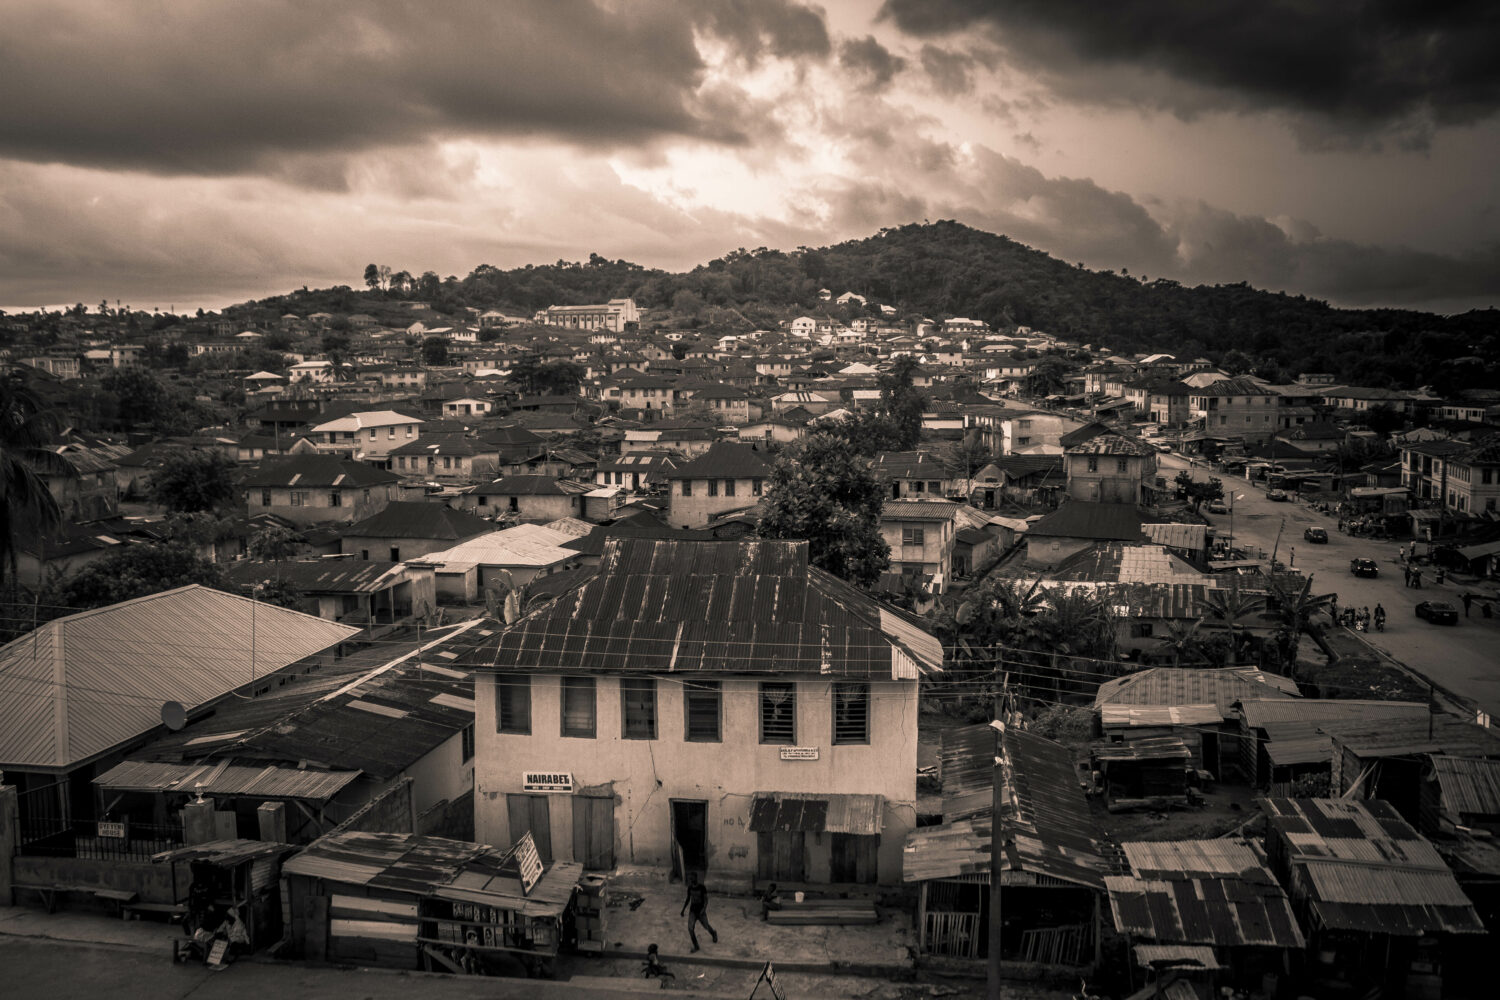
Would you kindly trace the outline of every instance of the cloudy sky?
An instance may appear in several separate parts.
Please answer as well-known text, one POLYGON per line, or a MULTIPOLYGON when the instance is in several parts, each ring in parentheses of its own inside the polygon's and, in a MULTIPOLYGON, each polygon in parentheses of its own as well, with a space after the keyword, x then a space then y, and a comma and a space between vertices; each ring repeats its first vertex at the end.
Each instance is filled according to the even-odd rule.
POLYGON ((1354 305, 1391 304, 1451 311, 1500 303, 1500 9, 1490 0, 843 0, 805 6, 792 0, 444 0, 255 0, 6 0, 0 33, 0 308, 122 300, 139 308, 213 306, 308 285, 358 284, 366 262, 462 276, 481 262, 503 267, 599 254, 680 270, 738 247, 822 245, 921 219, 952 218, 1017 239, 1069 261, 1194 283, 1244 281, 1354 305))

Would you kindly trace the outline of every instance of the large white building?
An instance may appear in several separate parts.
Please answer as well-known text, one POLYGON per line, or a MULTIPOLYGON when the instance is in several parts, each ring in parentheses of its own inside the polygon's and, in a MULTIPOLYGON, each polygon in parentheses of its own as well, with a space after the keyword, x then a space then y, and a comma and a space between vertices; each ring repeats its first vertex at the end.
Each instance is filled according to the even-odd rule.
POLYGON ((901 879, 903 840, 914 822, 918 676, 941 668, 942 650, 936 639, 864 594, 809 564, 805 541, 730 542, 618 538, 607 541, 598 573, 493 636, 462 662, 477 669, 475 833, 479 842, 508 845, 529 830, 544 858, 579 861, 594 869, 637 863, 785 881, 896 883, 901 879))
POLYGON ((625 332, 627 324, 639 323, 639 312, 633 299, 611 299, 608 303, 565 306, 551 306, 538 312, 535 317, 536 322, 548 325, 590 330, 607 330, 617 333, 625 332))

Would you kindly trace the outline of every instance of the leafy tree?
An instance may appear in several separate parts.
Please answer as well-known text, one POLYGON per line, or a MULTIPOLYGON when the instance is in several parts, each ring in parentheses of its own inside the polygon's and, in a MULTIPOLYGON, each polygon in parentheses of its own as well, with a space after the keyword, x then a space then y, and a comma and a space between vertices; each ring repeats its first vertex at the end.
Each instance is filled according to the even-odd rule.
POLYGON ((1196 481, 1188 470, 1181 470, 1174 480, 1178 487, 1179 495, 1191 502, 1193 511, 1197 512, 1204 502, 1224 499, 1224 492, 1222 481, 1216 477, 1211 477, 1206 481, 1196 481))
POLYGON ((163 544, 142 544, 126 546, 85 567, 63 583, 59 589, 59 603, 71 608, 91 608, 105 606, 194 583, 224 589, 224 578, 218 566, 198 556, 188 543, 175 542, 163 544))
POLYGON ((881 535, 879 525, 884 493, 869 460, 851 453, 844 440, 834 435, 819 433, 808 436, 787 449, 772 468, 759 534, 764 538, 806 539, 809 543, 811 563, 857 585, 870 586, 889 565, 889 547, 881 535))
POLYGON ((16 374, 0 378, 0 526, 0 578, 8 571, 13 577, 16 569, 16 541, 22 532, 32 533, 55 529, 61 518, 59 507, 42 474, 75 476, 73 467, 48 447, 55 432, 55 420, 26 380, 16 374))
POLYGON ((276 524, 270 524, 257 531, 247 542, 247 554, 252 560, 275 562, 294 558, 299 552, 303 540, 301 535, 289 528, 276 524))
POLYGON ((443 366, 448 364, 448 345, 446 339, 441 336, 429 336, 422 341, 422 353, 424 364, 431 366, 443 366))
POLYGON ((366 285, 371 291, 379 289, 381 282, 380 267, 374 263, 370 263, 366 267, 363 274, 363 278, 366 285))
POLYGON ((1364 415, 1365 426, 1370 430, 1381 435, 1387 435, 1405 428, 1406 421, 1404 416, 1394 408, 1386 404, 1379 404, 1368 409, 1364 415))
POLYGON ((877 381, 881 394, 881 412, 892 420, 896 434, 895 450, 909 450, 915 447, 920 438, 922 413, 925 406, 924 396, 913 387, 913 374, 918 365, 916 359, 910 356, 903 356, 893 364, 890 371, 879 376, 877 381))
POLYGON ((350 339, 345 333, 335 331, 324 334, 321 340, 321 351, 331 359, 336 358, 342 358, 348 351, 350 347, 350 339))
POLYGON ((118 422, 124 429, 149 431, 160 435, 184 433, 193 429, 206 416, 202 408, 184 393, 165 384, 149 372, 139 368, 123 368, 110 373, 101 380, 101 387, 118 399, 118 422))
POLYGON ((217 452, 186 450, 169 458, 151 476, 149 491, 150 498, 173 512, 188 513, 214 510, 228 505, 235 499, 234 464, 217 452))

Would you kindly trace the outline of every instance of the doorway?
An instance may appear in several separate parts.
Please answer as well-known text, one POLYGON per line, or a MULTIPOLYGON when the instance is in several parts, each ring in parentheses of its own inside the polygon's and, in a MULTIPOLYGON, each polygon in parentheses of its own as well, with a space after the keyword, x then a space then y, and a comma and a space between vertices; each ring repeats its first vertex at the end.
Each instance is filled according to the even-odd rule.
POLYGON ((707 865, 707 802, 700 800, 675 800, 671 800, 672 874, 674 878, 685 878, 685 872, 705 872, 707 865))
POLYGON ((1223 775, 1221 774, 1218 733, 1206 730, 1201 733, 1201 767, 1212 774, 1216 781, 1223 780, 1223 775))
POLYGON ((513 844, 529 830, 539 857, 544 862, 550 862, 553 858, 550 836, 550 820, 548 796, 532 794, 508 794, 507 803, 511 840, 513 844))
POLYGON ((802 831, 775 830, 758 832, 758 859, 757 874, 760 879, 782 882, 802 882, 806 880, 806 834, 802 831))
POLYGON ((612 796, 576 795, 573 801, 573 814, 574 860, 581 863, 589 870, 609 870, 614 868, 614 800, 612 796))

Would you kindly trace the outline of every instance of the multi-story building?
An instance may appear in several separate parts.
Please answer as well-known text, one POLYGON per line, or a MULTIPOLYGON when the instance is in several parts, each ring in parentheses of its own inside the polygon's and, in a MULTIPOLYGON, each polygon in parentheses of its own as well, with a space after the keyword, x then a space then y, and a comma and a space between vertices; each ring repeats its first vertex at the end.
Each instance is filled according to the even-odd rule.
POLYGON ((943 593, 952 578, 954 550, 960 504, 936 498, 932 499, 893 499, 884 501, 880 521, 881 535, 890 547, 890 571, 904 575, 931 578, 931 593, 943 593))
POLYGON ((554 305, 540 311, 534 317, 536 322, 548 325, 590 330, 607 330, 617 333, 624 333, 629 325, 639 324, 639 311, 633 299, 623 298, 597 304, 558 306, 554 305))
POLYGON ((263 465, 242 479, 243 496, 250 514, 272 513, 299 525, 361 520, 382 510, 392 499, 398 476, 364 463, 344 460, 331 455, 299 455, 263 465))
POLYGON ((1280 397, 1245 377, 1236 377, 1193 388, 1189 400, 1189 419, 1203 422, 1203 432, 1215 437, 1238 438, 1248 443, 1261 443, 1270 439, 1278 429, 1277 410, 1280 397))
POLYGON ((1403 447, 1401 461, 1402 483, 1415 499, 1439 501, 1447 509, 1462 513, 1478 513, 1496 510, 1500 505, 1500 434, 1474 442, 1444 440, 1412 443, 1403 447))
POLYGON ((1157 450, 1133 437, 1114 433, 1104 433, 1066 447, 1063 455, 1067 494, 1076 500, 1107 503, 1141 504, 1147 502, 1155 485, 1157 465, 1157 450))
POLYGON ((574 860, 597 870, 632 864, 788 882, 900 883, 904 837, 914 824, 918 677, 941 668, 942 649, 936 639, 810 563, 805 541, 726 542, 616 538, 607 540, 598 573, 492 637, 462 660, 476 670, 475 834, 482 843, 510 844, 529 831, 543 859, 574 860))
POLYGON ((357 412, 315 425, 308 433, 319 453, 344 455, 384 467, 388 465, 390 452, 419 438, 423 419, 398 412, 387 410, 357 412))
POLYGON ((753 446, 716 440, 701 456, 663 473, 669 483, 668 524, 680 528, 700 528, 706 526, 714 515, 755 505, 763 495, 765 481, 770 475, 771 467, 753 446))

